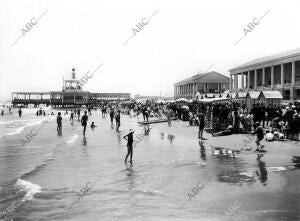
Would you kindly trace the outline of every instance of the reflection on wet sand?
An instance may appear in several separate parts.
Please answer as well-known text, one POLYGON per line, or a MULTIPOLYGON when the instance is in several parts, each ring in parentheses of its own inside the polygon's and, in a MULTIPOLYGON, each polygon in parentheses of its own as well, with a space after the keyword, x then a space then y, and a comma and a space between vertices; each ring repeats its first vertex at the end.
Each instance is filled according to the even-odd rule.
POLYGON ((199 140, 200 152, 200 156, 203 161, 206 161, 207 160, 205 148, 203 141, 199 140))
POLYGON ((292 158, 292 162, 296 165, 294 165, 296 168, 300 168, 300 156, 293 156, 292 158))
POLYGON ((229 183, 236 184, 248 183, 252 183, 256 182, 255 178, 251 175, 249 175, 245 173, 242 172, 242 170, 238 170, 230 169, 228 170, 224 170, 220 172, 217 176, 219 182, 229 183))
POLYGON ((149 125, 144 125, 144 134, 145 136, 149 135, 150 130, 149 125))
POLYGON ((260 178, 259 179, 263 185, 267 185, 267 178, 268 174, 266 168, 266 163, 260 159, 265 155, 261 154, 259 154, 257 155, 258 167, 259 171, 256 171, 256 175, 260 178))
POLYGON ((164 138, 164 133, 160 133, 162 141, 164 138))
POLYGON ((171 145, 173 141, 173 139, 176 137, 170 134, 168 134, 168 137, 167 137, 170 142, 171 145))
POLYGON ((117 133, 118 143, 121 144, 121 134, 119 133, 117 133))
POLYGON ((135 180, 136 176, 136 172, 135 172, 132 164, 128 166, 126 165, 127 166, 126 171, 126 181, 128 181, 128 188, 126 189, 131 190, 136 187, 136 183, 135 180))
POLYGON ((85 145, 86 147, 87 143, 87 140, 84 136, 83 141, 83 145, 85 145))

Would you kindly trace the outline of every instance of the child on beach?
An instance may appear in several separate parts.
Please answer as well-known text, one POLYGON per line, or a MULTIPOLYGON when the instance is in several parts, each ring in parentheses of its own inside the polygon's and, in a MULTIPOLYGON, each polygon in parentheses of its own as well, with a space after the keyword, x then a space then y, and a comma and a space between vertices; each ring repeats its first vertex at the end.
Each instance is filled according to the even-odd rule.
POLYGON ((93 121, 90 127, 93 129, 97 126, 95 125, 93 121))
POLYGON ((130 164, 132 164, 133 148, 133 136, 134 130, 132 129, 130 129, 128 134, 123 137, 126 141, 127 139, 127 154, 125 158, 125 164, 127 164, 127 159, 130 154, 130 164))
POLYGON ((263 140, 264 136, 263 128, 260 126, 260 122, 257 122, 255 123, 256 129, 252 134, 255 135, 256 133, 257 138, 255 142, 256 142, 257 147, 256 151, 260 151, 262 150, 264 146, 260 144, 260 141, 263 140))

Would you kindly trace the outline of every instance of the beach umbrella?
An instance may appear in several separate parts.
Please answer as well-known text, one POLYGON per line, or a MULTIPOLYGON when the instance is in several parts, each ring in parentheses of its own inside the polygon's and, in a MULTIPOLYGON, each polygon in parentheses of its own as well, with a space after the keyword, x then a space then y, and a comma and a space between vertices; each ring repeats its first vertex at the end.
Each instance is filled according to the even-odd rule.
POLYGON ((161 99, 159 99, 155 102, 158 103, 163 103, 164 105, 165 101, 161 99))
POLYGON ((187 102, 189 101, 185 98, 180 98, 175 101, 177 102, 187 102))
POLYGON ((189 107, 187 106, 182 106, 182 110, 183 109, 189 110, 189 107))

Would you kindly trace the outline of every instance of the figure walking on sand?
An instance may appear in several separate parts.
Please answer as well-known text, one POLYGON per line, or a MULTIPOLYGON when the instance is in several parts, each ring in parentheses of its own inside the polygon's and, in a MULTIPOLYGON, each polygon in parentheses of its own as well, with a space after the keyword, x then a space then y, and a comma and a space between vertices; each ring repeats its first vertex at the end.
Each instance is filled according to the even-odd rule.
POLYGON ((113 125, 114 111, 111 107, 110 112, 110 116, 111 124, 113 125))
POLYGON ((116 128, 117 126, 116 131, 119 132, 120 122, 120 112, 122 111, 118 110, 115 120, 116 120, 116 128))
POLYGON ((62 121, 61 112, 58 112, 57 121, 57 131, 60 132, 62 128, 62 121))
POLYGON ((81 123, 84 128, 83 131, 83 135, 85 139, 85 135, 87 124, 88 119, 87 112, 88 111, 84 111, 84 114, 81 119, 81 123))
POLYGON ((123 137, 126 141, 127 139, 127 154, 125 158, 125 164, 127 164, 127 159, 130 154, 130 164, 132 164, 133 148, 133 136, 134 130, 132 129, 130 129, 128 134, 123 137))
POLYGON ((198 115, 198 124, 199 128, 198 135, 198 139, 203 139, 203 134, 205 123, 205 116, 203 112, 201 111, 198 115))

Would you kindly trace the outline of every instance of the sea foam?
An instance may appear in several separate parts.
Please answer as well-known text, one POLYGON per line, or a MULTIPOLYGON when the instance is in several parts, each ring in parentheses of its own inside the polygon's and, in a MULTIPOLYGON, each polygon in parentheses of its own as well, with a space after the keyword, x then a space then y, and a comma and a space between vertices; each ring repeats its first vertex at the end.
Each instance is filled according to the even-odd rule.
POLYGON ((41 192, 41 188, 38 184, 34 184, 28 181, 20 179, 18 179, 15 185, 18 189, 19 187, 21 191, 25 191, 26 193, 22 200, 24 201, 28 200, 32 200, 34 195, 37 193, 41 192))

